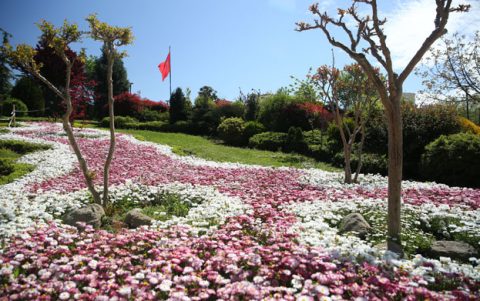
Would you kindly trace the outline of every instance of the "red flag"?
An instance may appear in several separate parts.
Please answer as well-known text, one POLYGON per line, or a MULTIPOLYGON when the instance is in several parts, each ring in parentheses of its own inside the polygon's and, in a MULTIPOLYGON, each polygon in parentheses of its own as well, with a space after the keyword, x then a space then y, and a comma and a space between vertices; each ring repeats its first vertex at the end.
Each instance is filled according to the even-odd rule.
POLYGON ((162 81, 167 77, 170 72, 170 52, 169 52, 167 57, 165 61, 159 64, 158 67, 162 75, 162 81))

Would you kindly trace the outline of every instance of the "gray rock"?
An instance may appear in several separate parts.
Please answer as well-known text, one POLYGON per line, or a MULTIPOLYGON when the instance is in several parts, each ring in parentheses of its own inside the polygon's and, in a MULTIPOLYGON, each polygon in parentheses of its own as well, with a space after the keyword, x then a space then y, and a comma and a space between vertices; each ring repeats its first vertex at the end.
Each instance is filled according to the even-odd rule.
POLYGON ((468 262, 470 257, 476 257, 478 254, 474 247, 473 247, 467 243, 458 241, 435 241, 432 245, 431 249, 428 253, 429 256, 434 258, 445 257, 449 257, 461 261, 468 262))
POLYGON ((339 232, 340 234, 348 232, 355 232, 360 238, 364 239, 366 235, 371 229, 371 227, 361 214, 357 213, 352 213, 344 217, 340 224, 339 228, 339 232))
POLYGON ((153 220, 152 218, 142 213, 141 209, 136 208, 129 211, 126 215, 125 219, 125 223, 131 228, 135 228, 146 225, 151 225, 153 220))
POLYGON ((101 226, 101 222, 102 218, 105 214, 103 207, 97 204, 90 204, 86 206, 69 212, 64 216, 63 220, 66 224, 78 227, 80 226, 76 222, 82 222, 91 225, 95 228, 99 228, 101 226))

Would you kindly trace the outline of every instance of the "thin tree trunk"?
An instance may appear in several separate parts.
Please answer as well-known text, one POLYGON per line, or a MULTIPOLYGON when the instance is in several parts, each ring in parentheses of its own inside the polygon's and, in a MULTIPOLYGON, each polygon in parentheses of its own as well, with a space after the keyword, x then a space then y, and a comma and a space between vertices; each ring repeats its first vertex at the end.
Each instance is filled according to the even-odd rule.
POLYGON ((388 123, 388 236, 387 240, 388 250, 393 251, 403 257, 403 249, 400 236, 401 230, 401 190, 403 162, 403 137, 402 128, 401 107, 400 102, 402 94, 401 92, 394 96, 390 96, 391 109, 386 112, 388 123))
POLYGON ((360 173, 363 163, 362 156, 363 158, 363 147, 365 139, 365 125, 366 124, 362 123, 361 128, 361 133, 360 131, 361 137, 361 139, 360 144, 358 148, 357 155, 358 161, 356 170, 353 181, 354 183, 358 183, 358 177, 360 173))
POLYGON ((109 171, 112 159, 114 154, 116 141, 115 137, 114 116, 114 110, 113 87, 113 82, 112 78, 113 68, 113 62, 114 56, 113 47, 111 47, 106 51, 108 51, 107 58, 108 62, 107 69, 107 74, 108 96, 108 101, 110 124, 110 145, 106 161, 104 167, 104 178, 103 201, 103 205, 106 206, 108 199, 109 177, 109 171))

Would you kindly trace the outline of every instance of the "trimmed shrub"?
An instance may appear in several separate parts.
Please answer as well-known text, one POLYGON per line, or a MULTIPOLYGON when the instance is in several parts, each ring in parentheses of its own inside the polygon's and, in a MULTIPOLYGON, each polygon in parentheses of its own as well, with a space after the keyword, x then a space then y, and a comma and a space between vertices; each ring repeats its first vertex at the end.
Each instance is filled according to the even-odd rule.
MULTIPOLYGON (((42 91, 41 87, 38 82, 34 79, 30 77, 26 76, 22 76, 15 84, 10 93, 13 98, 20 100, 31 110, 37 111, 28 115, 37 116, 43 116, 45 112, 45 102, 44 95, 42 91)), ((4 112, 5 116, 7 114, 4 112)))
POLYGON ((443 135, 425 147, 425 152, 422 156, 421 165, 421 174, 426 179, 436 181, 450 185, 474 187, 480 187, 480 136, 469 133, 460 133, 451 135, 443 135))
POLYGON ((473 122, 468 119, 463 117, 459 117, 458 120, 460 126, 462 130, 462 132, 467 132, 472 133, 476 135, 480 135, 480 126, 477 125, 473 122))
POLYGON ((15 110, 18 111, 16 114, 17 117, 23 117, 29 115, 25 112, 29 110, 28 109, 24 102, 18 99, 14 98, 7 98, 6 100, 2 102, 2 115, 7 116, 11 116, 11 113, 13 109, 13 105, 15 104, 15 110))
POLYGON ((180 120, 182 121, 178 121, 173 124, 167 124, 163 127, 163 131, 169 132, 184 133, 190 134, 194 132, 194 126, 190 121, 186 121, 180 120))
MULTIPOLYGON (((386 155, 375 154, 369 153, 362 153, 362 167, 360 173, 365 173, 387 175, 387 169, 388 163, 386 155)), ((338 152, 333 157, 333 164, 340 167, 344 167, 344 156, 343 152, 338 152)), ((352 174, 355 173, 357 167, 358 161, 358 157, 352 153, 351 162, 352 174)))
POLYGON ((262 133, 266 131, 266 129, 261 123, 254 121, 247 121, 249 122, 245 122, 244 126, 243 135, 243 142, 241 142, 245 145, 248 145, 249 139, 253 136, 257 134, 262 133))
POLYGON ((217 130, 219 136, 226 144, 233 145, 241 145, 243 142, 243 135, 245 123, 241 118, 233 117, 225 119, 218 127, 217 130))
POLYGON ((21 155, 36 151, 50 149, 50 146, 41 144, 35 144, 22 141, 14 140, 0 140, 0 149, 7 149, 21 155))
POLYGON ((12 160, 4 159, 0 158, 0 176, 4 176, 8 175, 12 173, 14 169, 14 167, 12 163, 12 160))
POLYGON ((403 144, 404 160, 404 174, 410 178, 416 178, 420 176, 418 167, 420 163, 422 154, 424 153, 426 145, 438 138, 441 135, 448 135, 457 133, 461 131, 457 118, 457 112, 454 106, 439 104, 418 107, 406 102, 403 106, 403 136, 404 140, 403 144))
POLYGON ((249 147, 255 148, 263 150, 278 151, 284 147, 287 140, 287 134, 278 132, 265 132, 252 136, 249 140, 249 147))
POLYGON ((304 140, 304 137, 301 128, 297 127, 290 127, 289 131, 288 132, 286 142, 284 147, 284 151, 291 152, 304 153, 307 151, 308 147, 304 140))
MULTIPOLYGON (((135 118, 128 116, 115 116, 115 127, 120 129, 121 128, 125 129, 126 128, 128 123, 131 127, 132 125, 133 124, 138 123, 138 119, 137 121, 135 118)), ((102 119, 99 125, 102 127, 109 127, 110 118, 108 117, 106 117, 102 119)))

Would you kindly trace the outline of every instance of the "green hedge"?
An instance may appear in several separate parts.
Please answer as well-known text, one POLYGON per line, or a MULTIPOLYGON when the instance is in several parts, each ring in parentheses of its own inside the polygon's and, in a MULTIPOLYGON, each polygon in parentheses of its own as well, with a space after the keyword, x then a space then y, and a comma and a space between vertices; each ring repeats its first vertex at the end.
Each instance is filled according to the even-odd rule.
POLYGON ((287 134, 279 132, 265 132, 252 136, 249 140, 249 147, 255 148, 263 150, 278 151, 284 148, 287 140, 287 134))
MULTIPOLYGON (((388 163, 386 155, 375 154, 369 153, 364 153, 362 156, 362 167, 360 173, 365 173, 386 175, 387 171, 388 163)), ((340 153, 335 154, 332 161, 335 166, 342 167, 344 166, 344 157, 343 152, 338 152, 340 153)), ((358 162, 358 157, 353 153, 351 159, 351 164, 352 172, 355 172, 358 162)))
POLYGON ((425 147, 425 152, 422 156, 421 167, 421 174, 425 179, 432 180, 450 185, 473 187, 480 187, 480 136, 469 133, 460 133, 451 135, 443 135, 425 147))
POLYGON ((217 131, 220 139, 221 139, 227 144, 237 146, 242 145, 244 141, 243 136, 245 127, 245 123, 243 119, 235 117, 231 117, 233 118, 228 118, 222 121, 220 125, 218 126, 217 131))
POLYGON ((22 155, 28 153, 40 150, 45 150, 50 149, 50 146, 46 145, 29 143, 28 142, 13 140, 0 140, 0 149, 8 149, 14 152, 22 155))

